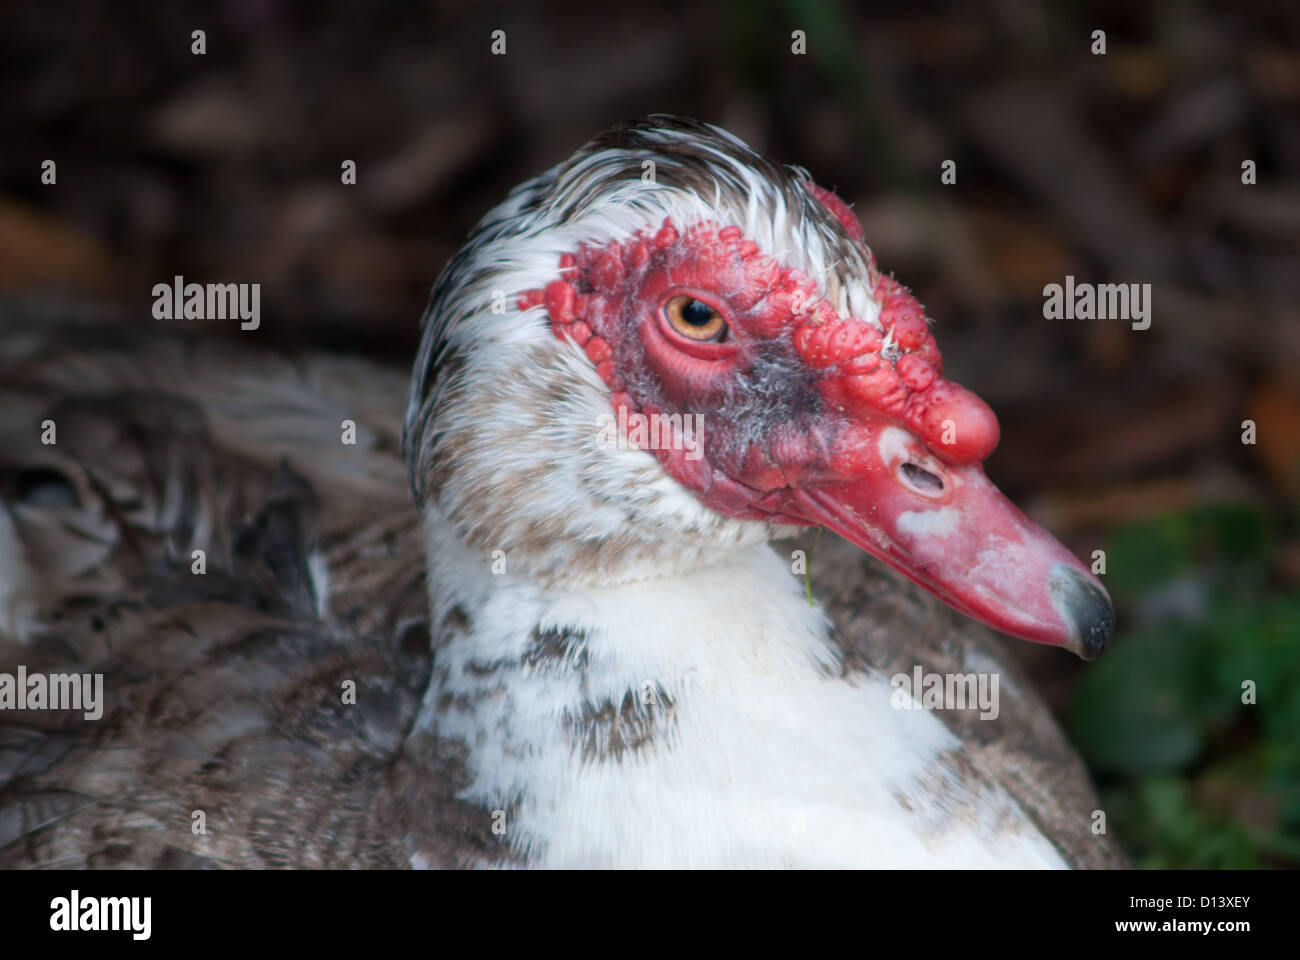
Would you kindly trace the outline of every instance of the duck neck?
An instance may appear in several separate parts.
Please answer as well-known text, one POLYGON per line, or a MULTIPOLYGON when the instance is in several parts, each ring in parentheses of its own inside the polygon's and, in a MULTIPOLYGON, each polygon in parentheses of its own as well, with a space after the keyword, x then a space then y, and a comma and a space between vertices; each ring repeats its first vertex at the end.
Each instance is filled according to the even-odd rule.
POLYGON ((685 742, 676 716, 681 705, 741 700, 753 709, 780 703, 781 686, 794 675, 811 681, 840 673, 840 653, 829 639, 829 626, 820 608, 809 605, 788 563, 767 543, 741 544, 718 550, 690 568, 661 577, 593 585, 543 583, 509 572, 509 557, 494 559, 466 546, 431 509, 426 516, 435 664, 421 723, 468 747, 468 797, 488 809, 509 812, 550 784, 573 782, 562 771, 638 762, 675 747, 702 748, 685 742))

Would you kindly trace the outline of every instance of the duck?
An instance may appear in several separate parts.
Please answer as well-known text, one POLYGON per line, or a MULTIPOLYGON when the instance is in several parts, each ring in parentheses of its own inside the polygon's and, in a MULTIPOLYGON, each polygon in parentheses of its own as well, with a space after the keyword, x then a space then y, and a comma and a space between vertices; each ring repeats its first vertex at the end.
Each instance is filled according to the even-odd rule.
POLYGON ((717 126, 659 114, 608 129, 549 171, 520 185, 482 219, 433 285, 411 374, 362 358, 310 351, 285 357, 238 336, 220 340, 9 310, 0 463, 0 670, 103 673, 103 717, 91 722, 76 710, 0 711, 0 866, 248 868, 1122 868, 1084 766, 998 633, 1095 658, 1114 634, 1113 606, 1096 575, 996 489, 981 467, 999 440, 997 417, 977 395, 947 379, 924 309, 905 286, 879 269, 855 213, 801 168, 775 164, 717 126), (930 698, 912 678, 973 679, 996 694, 976 707, 930 698), (41 444, 39 424, 53 422, 58 442, 41 444))

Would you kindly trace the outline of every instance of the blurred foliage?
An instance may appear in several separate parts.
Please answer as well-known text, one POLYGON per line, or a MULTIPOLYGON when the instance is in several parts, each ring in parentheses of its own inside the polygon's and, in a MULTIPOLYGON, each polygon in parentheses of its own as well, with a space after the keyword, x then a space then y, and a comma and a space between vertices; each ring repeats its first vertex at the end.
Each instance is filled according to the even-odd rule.
POLYGON ((1276 586, 1270 575, 1279 534, 1295 525, 1295 516, 1276 517, 1252 505, 1220 505, 1161 517, 1116 530, 1108 544, 1106 581, 1125 621, 1135 624, 1087 674, 1078 688, 1071 719, 1073 735, 1098 779, 1111 827, 1138 867, 1220 868, 1300 865, 1300 594, 1276 586), (1245 682, 1255 683, 1255 704, 1243 704, 1245 682))
POLYGON ((819 41, 812 46, 814 59, 838 93, 855 126, 858 142, 870 146, 875 171, 881 182, 893 188, 915 192, 921 188, 919 176, 902 157, 895 135, 882 115, 881 106, 873 92, 871 78, 863 67, 862 52, 854 40, 854 32, 843 4, 834 0, 785 0, 776 7, 785 11, 790 23, 798 25, 819 41))

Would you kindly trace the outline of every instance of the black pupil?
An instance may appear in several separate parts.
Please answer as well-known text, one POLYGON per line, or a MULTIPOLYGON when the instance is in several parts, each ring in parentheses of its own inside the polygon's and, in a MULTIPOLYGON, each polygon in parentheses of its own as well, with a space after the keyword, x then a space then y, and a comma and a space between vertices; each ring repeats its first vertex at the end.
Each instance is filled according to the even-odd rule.
POLYGON ((697 300, 691 300, 681 308, 682 318, 689 324, 696 327, 705 327, 711 322, 714 312, 712 308, 697 300))

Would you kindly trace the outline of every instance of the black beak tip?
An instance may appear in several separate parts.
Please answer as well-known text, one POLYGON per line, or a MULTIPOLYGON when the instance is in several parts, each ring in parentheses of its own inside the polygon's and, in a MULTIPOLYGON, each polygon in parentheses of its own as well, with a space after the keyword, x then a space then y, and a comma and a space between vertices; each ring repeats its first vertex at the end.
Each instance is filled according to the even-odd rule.
POLYGON ((1109 597, 1104 589, 1074 569, 1062 567, 1055 572, 1052 585, 1063 613, 1074 626, 1076 643, 1072 646, 1082 659, 1093 660, 1107 648, 1114 634, 1114 611, 1109 597))

